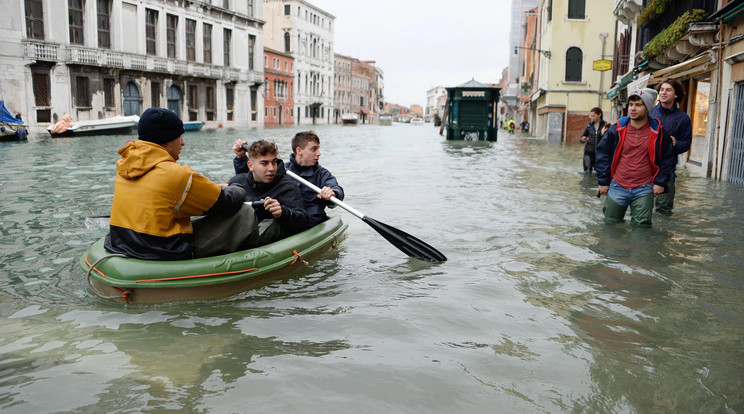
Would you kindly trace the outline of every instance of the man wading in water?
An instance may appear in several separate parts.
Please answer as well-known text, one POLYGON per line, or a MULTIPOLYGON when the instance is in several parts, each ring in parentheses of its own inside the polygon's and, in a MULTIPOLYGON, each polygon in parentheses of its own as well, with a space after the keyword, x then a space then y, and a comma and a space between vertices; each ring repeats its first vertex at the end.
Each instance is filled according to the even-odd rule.
POLYGON ((675 158, 671 140, 662 133, 662 126, 658 119, 648 116, 658 93, 655 90, 646 88, 632 93, 628 98, 628 117, 622 117, 610 128, 597 146, 596 155, 596 167, 599 193, 607 195, 603 208, 606 222, 622 222, 629 205, 631 210, 631 223, 635 225, 651 225, 654 197, 665 192, 667 183, 673 173, 675 158))

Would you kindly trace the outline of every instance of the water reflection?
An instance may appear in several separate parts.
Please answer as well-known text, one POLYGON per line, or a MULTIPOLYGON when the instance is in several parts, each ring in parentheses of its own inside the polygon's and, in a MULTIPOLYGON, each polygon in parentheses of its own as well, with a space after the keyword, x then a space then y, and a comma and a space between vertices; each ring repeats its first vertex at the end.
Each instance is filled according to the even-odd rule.
MULTIPOLYGON (((23 144, 2 145, 0 188, 0 409, 4 412, 107 411, 246 411, 246 401, 264 411, 306 412, 310 400, 317 411, 392 412, 724 412, 744 411, 742 278, 744 238, 744 192, 738 187, 680 175, 674 216, 654 216, 653 228, 603 224, 595 177, 581 172, 581 146, 566 147, 513 136, 500 136, 498 142, 445 142, 433 128, 396 125, 347 128, 320 126, 322 164, 335 172, 348 194, 346 202, 368 215, 408 232, 440 249, 450 260, 441 266, 410 260, 361 221, 338 210, 349 227, 337 251, 311 262, 313 266, 226 299, 129 307, 99 299, 89 292, 77 261, 87 247, 106 233, 106 225, 86 217, 110 211, 116 151, 127 137, 91 137, 63 140, 40 137, 23 144)), ((236 137, 274 139, 284 155, 298 126, 268 129, 203 131, 187 135, 181 161, 221 183, 232 177, 231 146, 236 137)))

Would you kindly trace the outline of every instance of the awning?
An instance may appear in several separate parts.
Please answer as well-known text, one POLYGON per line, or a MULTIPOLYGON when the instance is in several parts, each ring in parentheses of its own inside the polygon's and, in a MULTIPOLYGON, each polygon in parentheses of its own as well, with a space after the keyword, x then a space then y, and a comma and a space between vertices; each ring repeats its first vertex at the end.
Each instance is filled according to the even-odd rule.
POLYGON ((371 112, 368 110, 363 110, 365 109, 361 110, 362 113, 366 115, 367 115, 371 112))
POLYGON ((709 54, 705 53, 703 54, 688 60, 666 68, 658 70, 652 73, 653 78, 648 82, 652 84, 657 83, 663 78, 677 78, 688 75, 693 73, 705 71, 710 60, 709 54))
POLYGON ((627 88, 630 94, 631 92, 645 88, 648 84, 648 82, 651 76, 651 74, 646 74, 642 76, 640 76, 634 81, 628 84, 627 88))
POLYGON ((610 99, 614 97, 617 96, 618 91, 618 87, 616 86, 608 91, 605 98, 610 99))

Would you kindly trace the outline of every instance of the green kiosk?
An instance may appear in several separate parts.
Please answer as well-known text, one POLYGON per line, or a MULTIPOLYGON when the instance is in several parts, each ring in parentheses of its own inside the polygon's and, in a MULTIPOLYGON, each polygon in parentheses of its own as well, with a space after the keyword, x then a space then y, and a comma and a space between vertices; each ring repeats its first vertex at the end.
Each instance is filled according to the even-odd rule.
POLYGON ((447 99, 443 127, 447 128, 446 140, 497 141, 497 105, 500 94, 500 88, 490 87, 474 80, 472 80, 456 87, 445 88, 447 92, 447 99))

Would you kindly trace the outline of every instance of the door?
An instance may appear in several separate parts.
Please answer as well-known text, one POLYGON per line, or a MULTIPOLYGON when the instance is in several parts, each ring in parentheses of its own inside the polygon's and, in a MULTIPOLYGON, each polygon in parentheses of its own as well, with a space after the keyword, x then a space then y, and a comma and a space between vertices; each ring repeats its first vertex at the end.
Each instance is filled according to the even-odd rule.
POLYGON ((733 105, 733 119, 731 131, 731 150, 729 162, 728 177, 728 181, 740 185, 744 185, 744 83, 737 83, 734 88, 733 105))
POLYGON ((124 89, 124 112, 125 116, 136 115, 140 115, 140 102, 141 102, 139 90, 134 82, 130 81, 126 85, 124 89))
POLYGON ((177 116, 181 117, 182 95, 181 89, 174 85, 169 87, 167 94, 167 101, 168 109, 174 112, 177 116))

